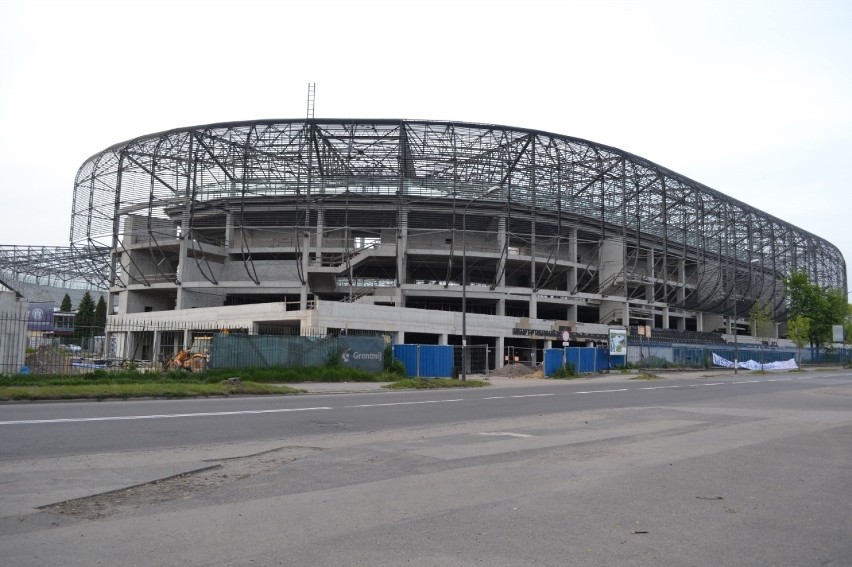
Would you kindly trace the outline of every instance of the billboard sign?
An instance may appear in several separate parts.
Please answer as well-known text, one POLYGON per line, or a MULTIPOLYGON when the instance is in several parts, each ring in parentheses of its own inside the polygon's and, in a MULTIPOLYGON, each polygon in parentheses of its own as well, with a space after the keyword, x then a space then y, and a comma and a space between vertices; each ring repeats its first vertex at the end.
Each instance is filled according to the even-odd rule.
POLYGON ((611 356, 627 356, 627 329, 609 329, 609 350, 611 356))
POLYGON ((28 330, 46 332, 53 331, 53 324, 54 302, 38 302, 36 303, 30 303, 28 309, 27 326, 28 330))

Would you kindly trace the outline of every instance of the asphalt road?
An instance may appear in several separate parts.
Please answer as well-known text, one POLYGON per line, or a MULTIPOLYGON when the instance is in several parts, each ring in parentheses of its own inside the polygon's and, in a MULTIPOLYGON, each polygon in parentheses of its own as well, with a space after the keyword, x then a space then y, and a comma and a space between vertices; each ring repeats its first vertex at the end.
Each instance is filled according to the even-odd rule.
POLYGON ((0 559, 0 564, 23 565, 482 565, 852 565, 852 372, 837 370, 805 373, 692 375, 642 383, 619 376, 576 382, 504 380, 486 389, 303 395, 296 397, 17 404, 0 405, 0 559))

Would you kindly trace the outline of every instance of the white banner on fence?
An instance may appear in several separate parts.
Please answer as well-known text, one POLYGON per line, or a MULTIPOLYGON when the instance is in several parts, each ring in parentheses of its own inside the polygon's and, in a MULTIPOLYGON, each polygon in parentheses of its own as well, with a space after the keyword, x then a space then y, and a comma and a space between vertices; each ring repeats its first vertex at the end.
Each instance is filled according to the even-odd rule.
MULTIPOLYGON (((762 364, 753 360, 743 361, 738 362, 737 368, 752 370, 792 370, 799 369, 794 358, 789 360, 766 363, 762 364)), ((734 368, 734 363, 714 353, 712 355, 714 365, 729 368, 734 368)))

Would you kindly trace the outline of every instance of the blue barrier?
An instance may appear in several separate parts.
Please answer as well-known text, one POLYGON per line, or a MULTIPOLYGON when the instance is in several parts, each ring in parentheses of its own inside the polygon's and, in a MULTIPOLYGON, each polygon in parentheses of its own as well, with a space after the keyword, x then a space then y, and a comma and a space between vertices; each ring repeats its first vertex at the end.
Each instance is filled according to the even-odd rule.
MULTIPOLYGON (((564 365, 571 364, 578 373, 589 373, 598 372, 609 369, 613 363, 607 349, 591 347, 568 347, 560 349, 546 349, 544 355, 544 373, 548 377, 564 365)), ((620 360, 619 357, 612 360, 620 360)))
POLYGON ((442 378, 451 377, 453 373, 453 347, 449 345, 422 345, 402 344, 393 346, 394 357, 403 363, 408 377, 437 377, 442 378))

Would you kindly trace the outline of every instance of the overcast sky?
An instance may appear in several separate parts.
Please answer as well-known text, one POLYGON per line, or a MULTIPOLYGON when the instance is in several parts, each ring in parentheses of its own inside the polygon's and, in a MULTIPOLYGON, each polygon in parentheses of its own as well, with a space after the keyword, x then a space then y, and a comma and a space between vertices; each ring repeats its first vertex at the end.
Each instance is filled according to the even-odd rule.
POLYGON ((74 176, 84 160, 108 146, 137 136, 183 126, 251 119, 305 117, 307 82, 316 82, 316 118, 399 118, 471 121, 538 129, 587 139, 637 154, 825 238, 852 260, 852 2, 847 0, 569 1, 283 1, 98 1, 0 0, 0 244, 68 245, 74 176))

